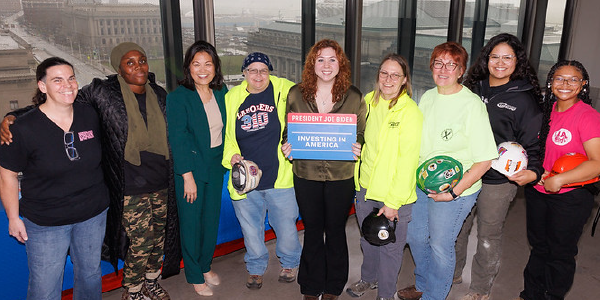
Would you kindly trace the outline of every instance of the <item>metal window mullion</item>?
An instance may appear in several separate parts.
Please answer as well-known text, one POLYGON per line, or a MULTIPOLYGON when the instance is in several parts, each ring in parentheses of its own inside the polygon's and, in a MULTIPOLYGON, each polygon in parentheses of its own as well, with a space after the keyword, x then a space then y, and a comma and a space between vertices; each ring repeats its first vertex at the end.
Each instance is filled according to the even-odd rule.
POLYGON ((487 20, 487 15, 489 7, 489 0, 475 0, 475 10, 474 14, 472 34, 471 51, 471 64, 475 63, 484 44, 485 40, 485 35, 487 20))
POLYGON ((162 28, 166 85, 166 90, 169 92, 175 89, 177 85, 178 76, 182 77, 183 72, 182 68, 183 64, 182 34, 179 1, 160 0, 161 24, 162 28))
POLYGON ((417 13, 417 0, 400 0, 398 15, 398 27, 397 48, 397 52, 405 58, 409 65, 412 74, 414 61, 416 29, 417 13))
POLYGON ((570 51, 572 41, 572 37, 573 21, 575 10, 578 5, 579 0, 567 0, 564 13, 563 26, 559 51, 558 57, 558 61, 567 59, 570 51))
POLYGON ((362 16, 363 0, 346 0, 345 27, 345 44, 344 48, 347 56, 350 61, 352 73, 352 83, 356 86, 360 86, 360 77, 361 55, 360 42, 361 44, 362 20, 362 16))
POLYGON ((203 40, 208 42, 215 46, 215 33, 214 10, 214 4, 213 0, 193 0, 194 24, 194 36, 196 41, 203 40))
POLYGON ((521 5, 523 5, 521 12, 523 15, 522 21, 523 25, 519 27, 522 42, 527 52, 530 62, 537 72, 539 70, 539 66, 543 41, 546 15, 548 0, 527 0, 529 1, 522 0, 521 5))
POLYGON ((451 0, 450 3, 448 27, 447 41, 453 41, 458 43, 462 43, 463 26, 464 20, 465 0, 451 0))
POLYGON ((302 57, 301 59, 302 65, 304 65, 306 56, 309 50, 315 42, 316 30, 316 0, 306 0, 302 1, 302 5, 301 12, 302 16, 301 27, 301 53, 302 57))

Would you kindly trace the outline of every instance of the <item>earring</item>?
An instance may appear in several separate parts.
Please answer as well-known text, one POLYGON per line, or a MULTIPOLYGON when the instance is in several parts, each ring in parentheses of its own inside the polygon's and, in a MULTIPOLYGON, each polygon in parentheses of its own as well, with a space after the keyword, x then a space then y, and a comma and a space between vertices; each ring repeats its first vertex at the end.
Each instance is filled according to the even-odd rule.
POLYGON ((548 82, 547 88, 550 89, 551 88, 551 84, 549 83, 548 82))
POLYGON ((583 88, 582 92, 585 93, 587 92, 587 88, 583 88))

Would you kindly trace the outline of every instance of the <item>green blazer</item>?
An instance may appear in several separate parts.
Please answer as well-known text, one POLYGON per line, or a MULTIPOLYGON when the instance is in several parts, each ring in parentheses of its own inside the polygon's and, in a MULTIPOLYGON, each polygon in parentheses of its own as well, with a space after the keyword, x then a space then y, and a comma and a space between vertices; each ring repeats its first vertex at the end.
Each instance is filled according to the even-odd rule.
MULTIPOLYGON (((214 163, 215 158, 209 155, 210 147, 211 143, 209 126, 205 110, 199 95, 196 90, 191 90, 183 86, 180 86, 175 90, 167 95, 167 116, 169 141, 172 149, 175 175, 180 175, 192 171, 195 181, 208 182, 208 172, 204 172, 205 167, 214 163)), ((226 113, 225 104, 225 95, 228 90, 224 84, 222 90, 212 90, 218 104, 223 124, 222 136, 225 136, 226 113)), ((222 153, 223 144, 220 147, 222 153)), ((219 163, 221 159, 219 156, 219 163)))

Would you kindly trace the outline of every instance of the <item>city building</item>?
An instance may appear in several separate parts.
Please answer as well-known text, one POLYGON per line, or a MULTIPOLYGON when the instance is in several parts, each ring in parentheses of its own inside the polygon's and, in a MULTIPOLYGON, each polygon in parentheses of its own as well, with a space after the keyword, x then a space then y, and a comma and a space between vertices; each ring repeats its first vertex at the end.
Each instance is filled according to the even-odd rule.
POLYGON ((35 70, 37 63, 33 55, 32 50, 30 45, 20 38, 7 31, 0 32, 0 116, 4 116, 8 112, 31 104, 31 100, 37 86, 35 75, 35 70))
POLYGON ((74 47, 74 52, 80 51, 84 56, 88 56, 92 59, 107 61, 112 48, 122 42, 135 42, 144 48, 150 58, 161 57, 163 52, 162 33, 159 7, 155 5, 125 4, 74 4, 67 7, 63 13, 63 34, 61 44, 74 47))
POLYGON ((0 15, 8 15, 16 13, 20 11, 21 11, 21 1, 19 0, 2 0, 4 1, 0 1, 0 15))
POLYGON ((61 25, 60 18, 56 17, 63 11, 67 5, 67 0, 21 0, 25 23, 39 30, 41 34, 46 35, 49 39, 53 39, 54 34, 61 31, 61 25))
POLYGON ((72 53, 78 53, 81 58, 89 60, 108 61, 110 52, 114 46, 127 41, 137 43, 144 48, 150 58, 162 57, 163 49, 159 5, 145 4, 120 4, 115 1, 105 4, 98 0, 23 0, 24 21, 41 34, 46 36, 48 40, 71 48, 72 53))

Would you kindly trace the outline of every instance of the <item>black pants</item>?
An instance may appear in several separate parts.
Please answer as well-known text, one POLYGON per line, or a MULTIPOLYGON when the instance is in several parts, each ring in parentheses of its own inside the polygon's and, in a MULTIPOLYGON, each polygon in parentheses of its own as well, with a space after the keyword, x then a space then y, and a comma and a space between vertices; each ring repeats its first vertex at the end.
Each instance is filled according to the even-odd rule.
POLYGON ((348 278, 349 264, 349 259, 345 228, 349 212, 352 206, 355 193, 353 178, 339 181, 315 181, 299 178, 294 175, 294 187, 299 208, 305 228, 304 237, 304 242, 299 269, 298 280, 302 294, 317 296, 322 293, 337 295, 341 294, 348 278))
POLYGON ((566 294, 572 286, 576 265, 575 257, 578 252, 577 244, 585 224, 592 210, 594 197, 587 189, 581 188, 562 194, 544 194, 536 191, 532 186, 525 187, 527 227, 527 235, 531 250, 529 260, 524 271, 524 291, 520 293, 522 298, 526 300, 551 299, 563 299, 566 294))

